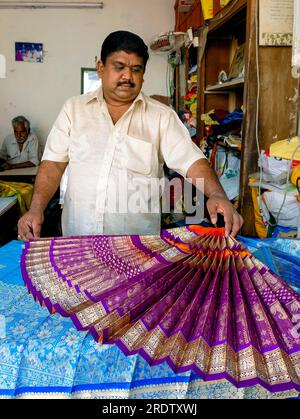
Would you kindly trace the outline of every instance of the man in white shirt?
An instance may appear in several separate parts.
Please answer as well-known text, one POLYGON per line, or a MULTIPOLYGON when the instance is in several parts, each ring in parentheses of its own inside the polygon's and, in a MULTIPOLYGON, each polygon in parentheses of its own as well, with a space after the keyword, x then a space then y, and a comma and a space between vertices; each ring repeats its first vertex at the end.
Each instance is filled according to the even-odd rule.
POLYGON ((208 197, 207 206, 212 222, 216 223, 218 213, 223 214, 227 234, 236 235, 244 221, 228 200, 217 178, 200 149, 193 144, 186 129, 172 109, 144 95, 141 91, 146 65, 149 58, 148 49, 141 38, 129 32, 120 31, 110 34, 102 44, 101 59, 98 64, 98 74, 102 81, 102 87, 94 92, 67 100, 52 129, 48 138, 40 169, 36 180, 35 191, 30 210, 19 222, 19 239, 26 240, 32 237, 39 237, 45 208, 58 187, 65 169, 68 165, 68 182, 62 219, 63 235, 122 234, 160 234, 159 194, 150 189, 154 180, 162 178, 164 161, 172 169, 191 180, 195 185, 198 178, 205 178, 204 193, 208 197), (142 211, 136 211, 135 198, 141 201, 142 211))
POLYGON ((1 167, 1 170, 6 170, 38 166, 39 165, 38 150, 39 144, 37 136, 33 133, 30 132, 30 122, 23 116, 18 116, 12 120, 12 126, 15 133, 7 136, 6 136, 0 148, 0 158, 6 161, 1 167))

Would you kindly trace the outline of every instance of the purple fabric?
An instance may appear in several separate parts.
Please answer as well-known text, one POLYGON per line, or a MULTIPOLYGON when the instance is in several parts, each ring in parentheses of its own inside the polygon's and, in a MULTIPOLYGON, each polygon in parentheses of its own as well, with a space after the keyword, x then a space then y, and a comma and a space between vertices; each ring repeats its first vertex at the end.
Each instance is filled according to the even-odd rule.
MULTIPOLYGON (((173 231, 164 231, 158 238, 126 237, 93 236, 52 239, 48 247, 42 242, 34 241, 27 243, 21 258, 21 269, 25 284, 36 300, 45 305, 50 312, 54 311, 71 318, 78 330, 89 330, 95 340, 109 344, 116 343, 127 355, 139 353, 153 366, 166 361, 175 372, 194 371, 206 380, 227 379, 238 387, 260 384, 272 391, 295 388, 299 390, 299 370, 295 368, 286 382, 276 381, 278 374, 269 379, 264 362, 257 366, 257 378, 237 380, 231 371, 239 371, 239 358, 245 350, 253 348, 265 360, 274 352, 279 356, 281 349, 289 363, 287 371, 291 371, 294 360, 300 356, 300 339, 293 335, 293 316, 300 314, 299 296, 281 279, 255 260, 241 244, 235 242, 231 248, 222 236, 201 236, 188 229, 177 229, 173 231), (226 351, 230 349, 237 356, 232 360, 228 360, 224 371, 205 373, 194 360, 182 363, 191 347, 195 352, 193 357, 204 356, 209 360, 211 348, 221 348, 223 344, 225 352, 221 356, 229 356, 226 351), (106 313, 106 318, 99 318, 87 325, 82 320, 85 316, 85 310, 92 308, 95 303, 106 313), (129 334, 135 325, 145 330, 144 334, 129 334), (45 272, 40 279, 35 273, 35 260, 38 271, 45 264, 45 272), (206 346, 207 354, 196 353, 206 346), (170 346, 163 347, 164 342, 169 342, 170 346), (187 237, 186 241, 180 237, 187 237)), ((214 371, 218 370, 217 360, 214 371)))

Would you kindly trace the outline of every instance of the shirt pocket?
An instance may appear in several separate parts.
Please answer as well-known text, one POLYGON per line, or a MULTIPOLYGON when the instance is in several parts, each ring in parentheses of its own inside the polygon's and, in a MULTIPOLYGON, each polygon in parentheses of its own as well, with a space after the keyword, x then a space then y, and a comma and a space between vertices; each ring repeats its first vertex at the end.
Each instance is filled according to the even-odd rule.
POLYGON ((21 153, 19 149, 18 145, 13 145, 8 151, 9 159, 13 159, 19 157, 21 153))
POLYGON ((150 175, 152 170, 152 159, 153 145, 150 143, 143 140, 134 138, 127 135, 125 141, 125 152, 124 150, 125 165, 127 169, 133 172, 138 173, 145 175, 150 175))

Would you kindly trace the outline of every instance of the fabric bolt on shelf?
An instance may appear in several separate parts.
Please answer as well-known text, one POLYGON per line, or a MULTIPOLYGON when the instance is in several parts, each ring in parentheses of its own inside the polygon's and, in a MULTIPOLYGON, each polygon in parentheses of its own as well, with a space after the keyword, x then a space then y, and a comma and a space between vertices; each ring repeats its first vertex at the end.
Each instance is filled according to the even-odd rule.
POLYGON ((269 391, 274 392, 300 389, 300 336, 296 329, 294 321, 300 314, 300 296, 280 278, 249 252, 244 245, 231 237, 225 238, 225 230, 191 226, 163 231, 161 236, 86 236, 35 240, 27 243, 21 259, 22 274, 26 285, 35 298, 52 313, 57 312, 66 317, 70 317, 78 330, 90 332, 98 343, 115 344, 127 355, 140 355, 152 366, 167 362, 176 374, 191 371, 204 380, 211 381, 226 379, 239 388, 260 384, 269 391))

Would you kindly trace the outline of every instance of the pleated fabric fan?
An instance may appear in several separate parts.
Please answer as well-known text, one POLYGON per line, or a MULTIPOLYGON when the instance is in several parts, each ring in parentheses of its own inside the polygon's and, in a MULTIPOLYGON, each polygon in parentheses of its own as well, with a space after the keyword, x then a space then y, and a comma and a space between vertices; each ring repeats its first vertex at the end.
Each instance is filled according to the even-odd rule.
POLYGON ((26 285, 35 298, 52 313, 56 312, 71 318, 78 330, 89 330, 97 342, 117 345, 126 355, 139 354, 145 358, 150 365, 156 365, 166 361, 175 372, 193 371, 205 380, 226 379, 239 388, 260 384, 272 392, 294 389, 300 392, 300 338, 293 321, 300 315, 300 296, 275 274, 248 252, 246 248, 232 237, 225 238, 225 230, 191 226, 163 231, 161 236, 94 236, 41 239, 26 243, 21 260, 22 273, 26 285))

